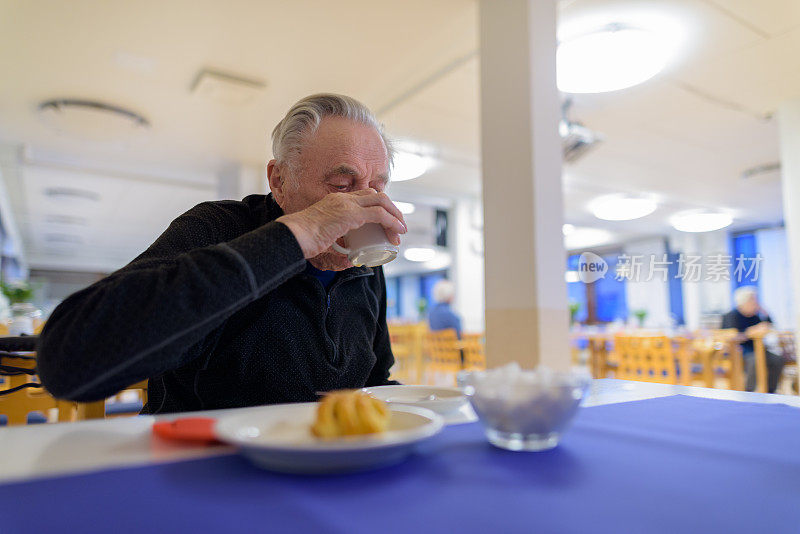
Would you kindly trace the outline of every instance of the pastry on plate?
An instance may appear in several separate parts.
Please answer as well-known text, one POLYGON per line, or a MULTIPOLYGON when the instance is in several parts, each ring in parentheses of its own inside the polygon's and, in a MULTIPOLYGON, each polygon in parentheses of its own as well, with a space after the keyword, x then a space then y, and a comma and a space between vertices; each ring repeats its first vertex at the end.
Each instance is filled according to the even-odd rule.
POLYGON ((360 390, 344 390, 327 393, 323 399, 319 402, 316 419, 311 428, 312 433, 319 438, 330 439, 346 436, 372 434, 381 433, 387 429, 390 417, 390 411, 385 403, 360 390))

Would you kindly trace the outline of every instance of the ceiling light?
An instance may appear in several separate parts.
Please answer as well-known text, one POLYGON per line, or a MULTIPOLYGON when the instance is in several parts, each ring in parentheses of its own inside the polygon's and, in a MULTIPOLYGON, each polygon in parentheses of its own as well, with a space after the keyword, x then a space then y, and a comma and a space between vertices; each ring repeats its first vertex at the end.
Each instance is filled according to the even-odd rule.
POLYGON ((612 238, 612 234, 606 230, 591 228, 584 228, 576 227, 572 233, 564 238, 564 242, 566 250, 575 250, 598 246, 606 244, 610 242, 612 238))
POLYGON ((198 74, 191 88, 191 92, 204 98, 227 105, 240 105, 247 104, 263 94, 266 84, 261 80, 231 74, 209 69, 203 69, 198 74))
POLYGON ((68 187, 48 187, 43 190, 43 194, 47 197, 54 199, 75 200, 75 199, 92 201, 96 202, 100 201, 100 195, 93 191, 78 188, 68 187))
POLYGON ((88 221, 86 218, 72 215, 54 214, 49 214, 45 216, 45 221, 48 223, 68 225, 87 225, 88 221))
POLYGON ((124 139, 147 129, 150 125, 147 119, 132 111, 120 107, 92 101, 73 99, 57 99, 40 103, 38 107, 39 115, 46 124, 58 132, 81 140, 106 142, 120 139, 124 139))
POLYGON ((418 247, 414 248, 409 248, 404 251, 404 257, 408 260, 414 262, 424 262, 432 260, 436 256, 436 252, 434 249, 425 247, 418 247))
POLYGON ((52 244, 72 244, 70 245, 78 244, 82 244, 84 240, 80 236, 71 234, 61 233, 48 233, 44 235, 44 240, 52 244))
POLYGON ((567 223, 568 224, 563 224, 562 228, 562 232, 564 236, 565 236, 569 235, 575 231, 575 226, 567 223))
POLYGON ((415 153, 398 151, 394 154, 391 176, 391 181, 396 182, 410 180, 421 176, 431 168, 433 164, 432 158, 415 153))
POLYGON ((414 213, 415 209, 415 205, 411 203, 399 201, 392 201, 402 214, 406 215, 414 213))
POLYGON ((726 227, 732 224, 734 218, 730 215, 725 213, 717 213, 698 211, 681 212, 669 218, 669 223, 674 229, 684 232, 706 232, 718 230, 726 227))
POLYGON ((611 24, 597 31, 581 35, 560 43, 557 52, 557 83, 560 90, 569 93, 599 93, 618 90, 639 84, 653 77, 663 69, 676 51, 679 39, 675 36, 668 38, 665 34, 619 24, 611 24))
POLYGON ((644 198, 628 197, 624 195, 610 195, 594 199, 589 205, 589 209, 595 217, 604 220, 617 221, 632 220, 640 218, 650 214, 658 207, 655 201, 649 198, 644 198))

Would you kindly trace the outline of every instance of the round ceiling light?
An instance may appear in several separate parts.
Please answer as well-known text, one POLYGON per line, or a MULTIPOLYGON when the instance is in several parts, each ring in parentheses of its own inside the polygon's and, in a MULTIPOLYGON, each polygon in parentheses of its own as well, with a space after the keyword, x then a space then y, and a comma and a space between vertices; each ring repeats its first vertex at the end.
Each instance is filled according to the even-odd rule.
POLYGON ((564 245, 567 250, 576 250, 599 246, 607 244, 612 240, 613 236, 610 232, 602 229, 582 227, 575 227, 573 232, 564 237, 564 245))
POLYGON ((411 214, 415 212, 415 204, 411 203, 399 201, 393 201, 393 202, 400 212, 405 215, 411 214))
POLYGON ((145 118, 131 111, 119 107, 98 102, 73 99, 58 99, 42 102, 38 107, 39 115, 45 123, 56 131, 79 139, 91 141, 113 141, 127 138, 148 128, 150 124, 145 118))
POLYGON ((624 89, 641 83, 651 78, 663 70, 676 51, 678 40, 666 38, 665 34, 618 24, 612 24, 600 30, 579 36, 560 43, 557 50, 557 85, 561 91, 569 93, 600 93, 624 89))
POLYGON ((436 255, 436 251, 432 248, 424 247, 412 247, 414 248, 409 248, 404 251, 404 257, 408 260, 414 262, 426 262, 434 259, 436 255))
POLYGON ((632 220, 644 217, 654 212, 657 207, 657 203, 650 198, 630 197, 623 195, 608 195, 593 200, 589 205, 589 209, 595 217, 603 220, 616 221, 621 221, 632 220))
POLYGON ((720 213, 697 211, 697 210, 679 213, 670 217, 669 222, 672 227, 678 231, 695 233, 719 230, 731 225, 733 221, 733 217, 725 213, 720 213))
POLYGON ((429 170, 433 165, 432 158, 409 152, 399 151, 394 154, 391 176, 391 181, 396 182, 410 180, 419 177, 429 170))

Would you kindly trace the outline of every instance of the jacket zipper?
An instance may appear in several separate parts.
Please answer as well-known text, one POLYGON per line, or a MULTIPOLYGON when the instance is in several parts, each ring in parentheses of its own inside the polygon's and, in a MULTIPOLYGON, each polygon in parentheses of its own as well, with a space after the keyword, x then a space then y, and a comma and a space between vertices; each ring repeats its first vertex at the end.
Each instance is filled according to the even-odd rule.
POLYGON ((320 280, 313 276, 309 275, 326 293, 326 307, 323 314, 323 328, 326 339, 333 350, 333 357, 331 363, 336 363, 338 360, 338 348, 336 344, 329 334, 327 324, 328 314, 330 310, 331 302, 331 298, 334 290, 339 286, 347 282, 357 279, 373 275, 374 271, 368 271, 343 278, 335 281, 330 287, 326 289, 320 280))

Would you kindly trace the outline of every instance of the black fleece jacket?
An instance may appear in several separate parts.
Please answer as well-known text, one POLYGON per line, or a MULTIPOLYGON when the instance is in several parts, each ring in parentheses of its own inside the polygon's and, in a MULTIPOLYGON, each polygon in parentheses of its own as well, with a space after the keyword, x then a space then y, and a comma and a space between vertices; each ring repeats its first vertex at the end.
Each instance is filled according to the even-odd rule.
POLYGON ((385 283, 382 268, 353 268, 340 272, 327 290, 319 280, 304 272, 307 263, 293 233, 275 219, 284 214, 271 195, 251 195, 240 201, 203 202, 177 218, 145 252, 123 268, 91 286, 70 296, 54 310, 41 334, 38 349, 38 373, 44 385, 54 396, 79 401, 99 400, 143 379, 149 379, 149 401, 143 413, 175 412, 315 400, 318 391, 386 384, 393 361, 387 328, 385 283))

